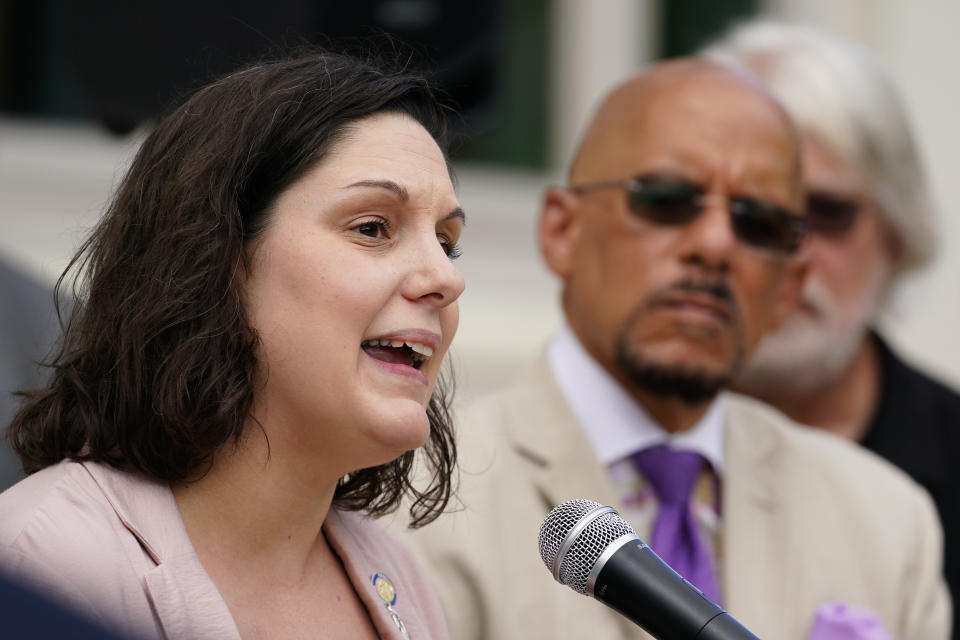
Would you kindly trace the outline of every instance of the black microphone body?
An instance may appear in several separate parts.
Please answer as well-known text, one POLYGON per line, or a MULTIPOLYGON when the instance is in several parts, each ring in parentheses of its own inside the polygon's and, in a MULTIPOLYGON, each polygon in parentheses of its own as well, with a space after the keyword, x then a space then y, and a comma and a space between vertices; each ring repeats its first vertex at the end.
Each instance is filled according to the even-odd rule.
POLYGON ((579 499, 566 502, 556 507, 542 523, 540 533, 540 556, 556 580, 582 594, 591 596, 616 610, 659 640, 760 640, 702 592, 678 574, 635 534, 632 528, 611 508, 592 501, 579 499))
POLYGON ((636 538, 625 543, 608 558, 599 570, 593 589, 593 597, 614 609, 660 640, 760 640, 726 612, 671 568, 647 545, 636 538))

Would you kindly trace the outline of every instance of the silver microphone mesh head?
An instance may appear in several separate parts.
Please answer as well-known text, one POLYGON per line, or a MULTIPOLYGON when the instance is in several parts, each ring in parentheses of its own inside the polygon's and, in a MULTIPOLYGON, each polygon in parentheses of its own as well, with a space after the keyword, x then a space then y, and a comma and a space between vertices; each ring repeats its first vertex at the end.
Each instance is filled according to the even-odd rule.
POLYGON ((578 533, 572 531, 582 519, 603 506, 595 501, 577 499, 562 503, 553 509, 546 517, 540 528, 539 543, 541 557, 551 574, 558 555, 565 544, 572 543, 560 561, 558 581, 570 587, 579 593, 586 595, 588 578, 601 554, 616 539, 627 534, 634 534, 633 528, 615 512, 611 510, 599 515, 578 533), (575 534, 575 539, 568 540, 571 534, 575 534))
POLYGON ((553 565, 568 534, 585 515, 603 506, 595 501, 583 499, 565 501, 553 509, 546 517, 541 525, 539 533, 539 547, 541 558, 549 570, 553 571, 553 565))

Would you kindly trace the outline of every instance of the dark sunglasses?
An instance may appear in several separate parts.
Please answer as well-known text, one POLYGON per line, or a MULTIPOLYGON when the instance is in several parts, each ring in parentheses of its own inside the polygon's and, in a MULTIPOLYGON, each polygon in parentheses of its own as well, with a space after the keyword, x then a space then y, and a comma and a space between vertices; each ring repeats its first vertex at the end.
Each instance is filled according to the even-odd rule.
POLYGON ((853 226, 862 208, 862 202, 856 199, 823 192, 809 191, 806 200, 807 223, 811 233, 832 238, 839 238, 846 234, 853 226))
MULTIPOLYGON (((689 223, 701 214, 709 200, 701 186, 684 180, 652 176, 641 176, 631 179, 605 181, 568 187, 571 192, 579 194, 601 189, 622 188, 626 190, 628 206, 631 212, 645 220, 658 224, 679 226, 689 223)), ((804 217, 772 203, 748 197, 733 196, 728 199, 728 207, 734 232, 737 237, 752 246, 781 253, 792 254, 801 246, 806 230, 806 222, 804 217)))

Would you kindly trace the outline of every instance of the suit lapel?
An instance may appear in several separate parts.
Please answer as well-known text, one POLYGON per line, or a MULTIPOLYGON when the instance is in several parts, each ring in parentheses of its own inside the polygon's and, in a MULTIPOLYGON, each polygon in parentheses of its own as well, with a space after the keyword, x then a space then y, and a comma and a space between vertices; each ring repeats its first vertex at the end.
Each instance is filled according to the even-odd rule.
POLYGON ((787 637, 785 622, 788 617, 791 587, 788 576, 794 575, 788 564, 796 554, 784 546, 786 538, 779 529, 782 525, 777 458, 782 454, 780 439, 775 426, 754 411, 742 400, 730 395, 727 399, 727 414, 725 418, 725 440, 722 514, 723 528, 723 552, 722 565, 724 604, 731 614, 761 637, 787 637))
POLYGON ((541 356, 533 368, 519 380, 507 409, 509 413, 506 417, 507 433, 516 452, 529 462, 528 469, 529 477, 542 496, 547 510, 566 500, 584 498, 619 507, 603 466, 597 460, 591 445, 556 384, 545 356, 541 356))
MULTIPOLYGON (((505 406, 504 424, 510 444, 521 459, 526 461, 524 471, 542 499, 543 515, 565 500, 584 498, 622 509, 607 476, 605 468, 598 461, 590 443, 556 383, 546 358, 542 356, 513 387, 505 406)), ((583 602, 565 587, 554 585, 557 589, 555 597, 571 606, 563 605, 563 616, 572 616, 563 623, 564 637, 633 638, 639 640, 653 639, 624 617, 598 603, 583 602)))

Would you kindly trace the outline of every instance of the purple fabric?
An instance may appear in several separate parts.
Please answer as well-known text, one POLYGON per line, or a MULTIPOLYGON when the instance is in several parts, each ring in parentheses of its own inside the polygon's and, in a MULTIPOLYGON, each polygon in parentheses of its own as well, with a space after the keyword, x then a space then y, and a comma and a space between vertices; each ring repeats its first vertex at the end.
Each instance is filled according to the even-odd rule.
POLYGON ((670 566, 715 602, 720 603, 720 594, 712 558, 695 522, 691 509, 691 494, 699 473, 706 463, 704 458, 696 452, 671 449, 661 445, 643 450, 633 455, 634 462, 650 483, 659 502, 659 508, 649 542, 650 547, 670 566))
POLYGON ((841 604, 827 604, 819 607, 816 613, 814 622, 807 640, 894 640, 883 628, 878 615, 870 611, 841 604))

